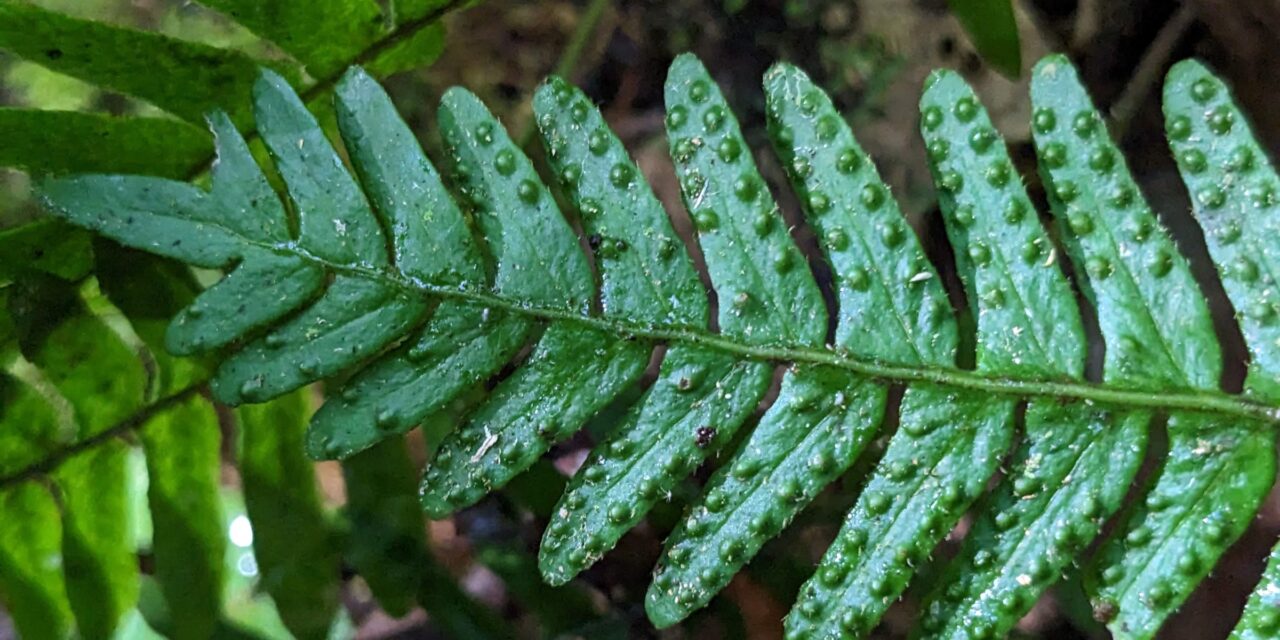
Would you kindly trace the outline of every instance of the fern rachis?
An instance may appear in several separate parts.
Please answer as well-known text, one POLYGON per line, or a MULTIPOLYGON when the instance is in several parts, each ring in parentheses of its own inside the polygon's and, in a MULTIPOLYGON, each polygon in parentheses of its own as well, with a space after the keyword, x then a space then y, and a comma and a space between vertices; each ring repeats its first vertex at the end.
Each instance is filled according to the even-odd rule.
POLYGON ((672 625, 706 602, 825 485, 849 467, 881 425, 889 384, 905 384, 899 428, 786 624, 794 636, 867 633, 908 585, 914 568, 973 503, 977 521, 959 556, 926 601, 922 633, 931 637, 1002 636, 1115 515, 1142 460, 1152 415, 1168 414, 1170 451, 1147 496, 1087 565, 1084 582, 1117 636, 1150 637, 1244 529, 1273 479, 1277 380, 1271 230, 1275 175, 1216 79, 1190 62, 1173 70, 1169 85, 1170 135, 1205 224, 1253 356, 1246 395, 1218 391, 1219 348, 1188 267, 1146 205, 1069 64, 1055 56, 1036 66, 1034 130, 1058 230, 1107 343, 1104 378, 1086 381, 1080 308, 1001 141, 971 90, 953 73, 932 76, 922 101, 922 126, 959 272, 978 323, 976 368, 957 369, 958 328, 939 277, 843 119, 802 72, 781 64, 766 76, 771 136, 833 272, 837 322, 832 344, 825 343, 827 310, 721 93, 695 58, 683 55, 673 66, 667 87, 669 141, 680 184, 719 301, 718 334, 706 330, 708 307, 687 253, 645 181, 585 95, 555 79, 535 96, 535 115, 560 185, 581 214, 599 272, 600 312, 590 265, 542 179, 480 102, 461 88, 446 93, 439 116, 457 189, 450 194, 372 79, 351 71, 337 88, 338 123, 357 181, 284 80, 267 72, 253 90, 259 128, 297 213, 298 237, 289 234, 287 215, 226 118, 212 117, 221 157, 209 190, 151 178, 86 176, 45 180, 44 198, 59 215, 130 245, 230 274, 178 317, 167 336, 175 352, 233 346, 212 384, 217 397, 231 404, 263 401, 319 379, 354 370, 313 421, 307 448, 316 457, 346 457, 411 428, 466 388, 491 376, 531 339, 534 352, 443 442, 422 483, 423 504, 432 516, 444 516, 502 486, 637 380, 655 344, 667 345, 657 378, 572 480, 546 530, 539 564, 548 582, 565 582, 599 558, 684 476, 713 454, 726 458, 668 541, 645 604, 655 624, 672 625), (764 396, 775 363, 786 363, 779 396, 735 451, 722 450, 764 396), (984 495, 987 481, 1015 440, 1006 480, 984 495), (1193 148, 1209 135, 1229 138, 1234 151, 1193 148))

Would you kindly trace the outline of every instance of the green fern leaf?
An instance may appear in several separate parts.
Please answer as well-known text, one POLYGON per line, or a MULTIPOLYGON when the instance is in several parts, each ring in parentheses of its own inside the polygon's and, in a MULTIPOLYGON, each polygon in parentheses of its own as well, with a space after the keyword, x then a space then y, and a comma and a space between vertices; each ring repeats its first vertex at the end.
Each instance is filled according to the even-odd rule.
POLYGON ((1266 569, 1258 586, 1250 597, 1241 620, 1228 640, 1263 640, 1274 637, 1280 632, 1280 546, 1276 546, 1271 553, 1267 563, 1266 569))
POLYGON ((940 578, 921 626, 933 637, 1004 637, 1031 607, 1044 589, 1056 582, 1067 567, 1098 533, 1107 517, 1119 509, 1143 458, 1150 414, 1034 403, 1026 407, 1024 441, 1009 462, 1007 479, 974 508, 978 514, 960 552, 940 578))
MULTIPOLYGON (((784 373, 780 402, 762 418, 756 430, 714 477, 702 502, 692 508, 670 538, 646 599, 646 610, 658 626, 672 625, 709 601, 758 550, 765 540, 784 525, 825 484, 823 475, 813 476, 802 466, 780 469, 786 462, 821 458, 824 473, 834 475, 861 447, 868 435, 858 424, 879 411, 883 391, 875 388, 856 389, 845 373, 795 367, 784 373), (842 433, 847 415, 853 431, 848 438, 815 438, 797 450, 773 449, 803 439, 804 427, 842 433), (824 396, 847 385, 849 400, 826 403, 824 396), (833 415, 834 422, 823 423, 825 415, 833 415)), ((781 222, 777 207, 758 172, 736 121, 721 93, 697 59, 687 55, 676 59, 666 83, 668 135, 685 203, 693 216, 712 281, 722 293, 719 322, 722 332, 753 342, 819 343, 827 331, 819 319, 826 310, 814 280, 781 222)), ((714 424, 715 438, 729 438, 738 423, 714 424)))
POLYGON ((1036 109, 1033 119, 1033 132, 1054 215, 1073 262, 1084 270, 1081 288, 1097 309, 1099 327, 1106 342, 1103 379, 1157 389, 1176 388, 1215 389, 1223 364, 1205 300, 1193 278, 1187 262, 1148 206, 1117 147, 1109 139, 1104 122, 1092 105, 1070 63, 1062 56, 1051 56, 1038 63, 1033 73, 1032 99, 1036 109))
MULTIPOLYGON (((1107 344, 1104 366, 1105 380, 1130 382, 1156 389, 1174 387, 1212 389, 1217 384, 1221 361, 1206 304, 1183 259, 1146 204, 1083 89, 1069 63, 1061 56, 1046 58, 1037 65, 1033 80, 1033 99, 1038 105, 1033 124, 1043 172, 1050 190, 1050 200, 1073 260, 1085 270, 1082 287, 1097 309, 1099 325, 1107 344), (1096 188, 1080 189, 1082 184, 1094 184, 1096 188)), ((1129 478, 1141 455, 1136 451, 1130 465, 1121 464, 1127 473, 1117 474, 1115 465, 1097 467, 1093 474, 1103 476, 1111 486, 1120 478, 1129 478)), ((1138 446, 1146 439, 1137 435, 1128 441, 1138 446)), ((1112 444, 1097 443, 1114 452, 1123 451, 1112 444)), ((1110 514, 1117 507, 1104 500, 1110 514)))
MULTIPOLYGON (((1145 498, 1115 537, 1102 547, 1086 575, 1086 588, 1114 632, 1125 637, 1153 637, 1165 617, 1186 599, 1224 551, 1241 535, 1274 479, 1275 459, 1274 445, 1256 424, 1223 421, 1199 414, 1175 412, 1168 419, 1168 458, 1145 498)), ((1238 267, 1269 255, 1266 249, 1246 255, 1234 252, 1221 242, 1223 231, 1242 221, 1213 216, 1221 189, 1228 172, 1252 170, 1218 156, 1210 166, 1200 149, 1179 143, 1188 140, 1192 129, 1203 125, 1205 137, 1232 134, 1249 159, 1262 152, 1246 143, 1250 136, 1242 122, 1234 135, 1229 130, 1239 116, 1228 96, 1221 106, 1206 110, 1201 103, 1225 90, 1199 65, 1182 63, 1169 72, 1165 99, 1170 139, 1185 180, 1193 195, 1211 252, 1232 302, 1239 305, 1266 293, 1240 279, 1238 267), (1218 177, 1212 183, 1204 181, 1205 172, 1218 177), (1199 124, 1192 124, 1192 111, 1199 124)), ((1184 370, 1218 370, 1217 358, 1201 363, 1199 352, 1217 353, 1203 311, 1187 310, 1187 303, 1203 308, 1203 302, 1179 303, 1179 296, 1163 295, 1152 306, 1171 309, 1163 324, 1195 323, 1177 337, 1192 342, 1176 363, 1184 370)), ((1240 317, 1251 352, 1263 357, 1250 367, 1248 385, 1266 390, 1272 377, 1258 341, 1267 338, 1265 324, 1240 317)), ((1186 269, 1164 257, 1173 253, 1166 251, 1148 262, 1159 277, 1186 269)), ((1215 376, 1200 381, 1197 386, 1215 388, 1215 376)), ((1233 199, 1233 211, 1243 203, 1233 199)), ((1183 385, 1196 382, 1183 376, 1183 385)), ((1170 344, 1167 338, 1154 344, 1170 344)))
MULTIPOLYGON (((649 345, 553 322, 538 342, 538 348, 522 370, 499 386, 468 423, 446 439, 423 481, 422 496, 428 513, 437 517, 482 498, 491 486, 501 486, 538 459, 554 443, 572 434, 591 416, 637 379, 648 359, 649 345)), ((495 286, 501 289, 503 279, 529 266, 551 275, 549 290, 516 289, 516 294, 578 307, 591 297, 576 286, 592 284, 584 256, 554 202, 524 154, 516 149, 498 122, 469 94, 456 93, 452 104, 447 94, 440 121, 447 144, 458 154, 456 168, 466 174, 464 192, 470 190, 497 265, 495 286), (513 193, 531 210, 523 215, 499 212, 497 207, 513 193)))
POLYGON ((314 468, 304 456, 303 442, 309 410, 305 392, 296 392, 266 404, 245 406, 239 409, 240 445, 239 467, 243 485, 246 512, 254 529, 253 546, 263 589, 270 594, 285 625, 297 638, 326 638, 338 606, 340 562, 335 533, 322 507, 316 486, 314 468))
POLYGON ((761 547, 772 536, 787 526, 795 515, 832 480, 849 467, 873 435, 883 415, 886 395, 884 387, 833 368, 788 369, 776 401, 736 453, 706 484, 704 496, 669 537, 646 600, 648 615, 660 627, 672 625, 706 604, 761 547))
POLYGON ((977 341, 977 370, 1027 374, 1050 378, 1079 378, 1083 369, 1085 345, 1080 315, 1065 277, 1052 257, 1053 247, 1010 161, 1005 145, 972 91, 955 72, 938 71, 929 78, 921 101, 922 127, 948 233, 955 250, 957 265, 969 300, 978 306, 977 341))
POLYGON ((58 505, 46 487, 35 481, 24 481, 5 488, 0 494, 0 513, 6 526, 0 528, 0 585, 5 595, 7 608, 23 638, 59 640, 70 637, 72 622, 63 573, 59 568, 62 536, 58 505))
POLYGON ((1226 292, 1233 305, 1250 354, 1250 366, 1246 384, 1247 391, 1268 398, 1280 397, 1280 353, 1274 348, 1280 338, 1280 322, 1277 318, 1277 292, 1274 287, 1277 270, 1277 254, 1267 239, 1276 227, 1277 174, 1226 87, 1197 61, 1184 61, 1174 66, 1165 82, 1164 99, 1167 134, 1170 146, 1192 198, 1193 212, 1205 231, 1204 237, 1226 292))
POLYGON ((908 585, 914 568, 926 559, 938 540, 945 536, 973 500, 980 494, 1010 442, 1014 404, 961 396, 943 388, 923 384, 912 386, 902 399, 900 427, 813 576, 801 590, 797 603, 786 621, 790 637, 866 634, 908 585))
POLYGON ((152 417, 140 430, 146 455, 148 478, 148 499, 154 528, 152 553, 155 561, 155 575, 170 613, 172 628, 164 631, 173 638, 209 638, 218 623, 224 575, 225 531, 218 491, 220 434, 211 406, 194 397, 152 417))
MULTIPOLYGON (((723 332, 757 343, 788 342, 798 337, 802 344, 816 344, 825 332, 824 307, 811 274, 778 219, 777 208, 755 166, 732 113, 702 65, 692 56, 680 56, 673 65, 665 87, 669 112, 667 126, 683 195, 694 219, 713 283, 723 283, 719 324, 723 332)), ((556 583, 584 568, 643 516, 656 500, 705 458, 708 451, 731 438, 764 392, 769 369, 757 363, 735 363, 709 352, 671 347, 663 361, 657 382, 618 431, 575 477, 561 502, 561 518, 548 527, 548 541, 555 540, 557 555, 542 554, 543 571, 556 583), (558 525, 584 532, 565 543, 552 537, 558 525), (551 564, 567 553, 568 572, 551 564), (736 407, 716 406, 727 399, 736 407), (585 498, 585 507, 572 506, 585 498)), ((667 599, 704 602, 728 581, 736 564, 745 560, 748 551, 740 541, 711 541, 730 565, 701 571, 697 581, 674 575, 657 576, 646 606, 659 625, 672 624, 683 614, 658 612, 667 599)), ((608 174, 615 187, 628 187, 635 178, 619 164, 608 174)), ((757 461, 734 463, 740 476, 749 477, 763 471, 757 461)), ((695 538, 718 526, 705 520, 687 530, 695 538)), ((800 501, 802 488, 793 481, 783 484, 800 501)))
MULTIPOLYGON (((1275 361, 1266 221, 1276 177, 1219 83, 1194 66, 1175 68, 1166 97, 1172 139, 1222 275, 1252 351, 1247 395, 1217 389, 1222 363, 1204 299, 1172 241, 1144 201, 1068 62, 1052 56, 1035 67, 1033 130, 1064 255, 1055 247, 978 98, 954 72, 931 75, 922 102, 922 129, 977 341, 972 371, 939 275, 830 99, 799 70, 780 64, 765 76, 770 134, 834 278, 831 312, 718 88, 695 57, 674 62, 666 87, 670 151, 718 304, 714 324, 688 255, 656 198, 595 106, 560 79, 549 80, 534 97, 535 118, 560 187, 577 210, 587 241, 581 243, 529 160, 474 94, 448 90, 438 115, 454 189, 444 183, 372 78, 354 69, 338 84, 336 114, 352 172, 281 77, 266 71, 255 85, 254 111, 291 206, 277 199, 224 115, 211 118, 221 154, 208 191, 161 179, 84 176, 46 180, 43 195, 59 216, 133 247, 231 273, 178 315, 167 337, 179 351, 231 347, 212 383, 219 398, 232 403, 262 401, 323 378, 345 378, 313 420, 305 447, 313 456, 345 458, 354 535, 350 557, 390 607, 449 607, 450 594, 431 601, 423 591, 435 575, 387 548, 422 550, 420 516, 408 517, 404 443, 395 436, 429 420, 432 445, 451 407, 465 406, 423 475, 420 501, 430 517, 444 517, 506 484, 590 420, 601 421, 603 437, 551 511, 537 562, 546 582, 562 584, 594 563, 705 460, 726 454, 668 539, 645 603, 655 625, 671 626, 705 604, 826 485, 852 466, 885 421, 892 385, 900 385, 899 425, 785 624, 790 638, 868 635, 970 505, 976 505, 970 534, 925 598, 921 637, 1001 637, 1090 545, 1122 503, 1144 456, 1152 416, 1167 416, 1168 443, 1151 486, 1085 566, 1085 586, 1116 636, 1151 637, 1244 529, 1274 477, 1275 361), (1101 379, 1086 378, 1081 301, 1095 311, 1106 348, 1101 379), (1228 137, 1234 152, 1197 158, 1190 146, 1213 135, 1228 137), (776 368, 781 388, 749 433, 735 438, 764 398, 776 368), (665 345, 652 386, 634 389, 657 345, 665 345), (1081 298, 1077 300, 1062 264, 1069 256, 1081 298), (284 212, 297 211, 296 234, 284 212)), ((20 412, 41 413, 21 386, 8 385, 20 412)))
POLYGON ((1208 573, 1224 551, 1244 532, 1275 478, 1276 465, 1273 433, 1252 424, 1223 424, 1211 416, 1179 412, 1168 417, 1169 452, 1158 477, 1122 528, 1101 547, 1086 572, 1086 588, 1094 602, 1094 608, 1118 637, 1153 638, 1165 618, 1172 613, 1208 573))
POLYGON ((343 471, 348 493, 347 513, 351 528, 347 544, 347 557, 366 579, 384 609, 395 615, 407 615, 416 599, 449 636, 462 638, 494 638, 513 637, 513 631, 504 627, 500 620, 469 597, 432 556, 427 544, 422 512, 414 497, 413 467, 403 439, 388 439, 344 461, 343 471))
POLYGON ((143 406, 146 381, 137 356, 100 318, 88 313, 73 287, 67 283, 32 274, 16 282, 17 295, 11 299, 10 310, 17 329, 17 336, 22 355, 41 370, 43 378, 69 403, 76 423, 76 439, 95 437, 143 406), (100 373, 80 364, 91 361, 118 374, 105 379, 100 373))
POLYGON ((603 264, 600 273, 600 302, 604 315, 633 318, 643 324, 705 328, 708 317, 707 299, 687 254, 659 202, 596 107, 580 90, 555 77, 540 86, 534 98, 535 116, 558 181, 576 206, 589 242, 603 264))
POLYGON ((353 177, 345 169, 318 124, 286 82, 275 74, 265 73, 254 87, 255 114, 263 139, 287 185, 298 215, 299 245, 320 258, 351 268, 353 272, 337 274, 320 300, 267 335, 252 342, 222 364, 211 384, 215 394, 227 404, 266 400, 338 372, 375 353, 417 323, 426 312, 425 302, 410 297, 381 281, 358 275, 353 269, 378 267, 388 264, 383 235, 375 217, 353 177))
POLYGON ((584 464, 568 485, 544 534, 539 560, 544 579, 554 585, 563 584, 597 560, 637 523, 707 456, 707 449, 728 436, 744 422, 766 390, 771 371, 760 362, 741 362, 716 352, 697 348, 672 349, 666 353, 657 379, 648 392, 584 464))
MULTIPOLYGON (((1188 376, 1199 376, 1204 357, 1213 361, 1200 381, 1216 381, 1220 365, 1207 310, 1186 266, 1144 202, 1065 57, 1049 57, 1037 64, 1033 81, 1033 100, 1040 105, 1033 123, 1050 200, 1073 261, 1086 267, 1082 287, 1096 309, 1107 346, 1104 378, 1154 386, 1188 386, 1188 376), (1097 183, 1101 188, 1082 190, 1079 185, 1097 183)), ((942 580, 935 619, 952 619, 948 629, 978 628, 997 635, 1005 634, 1029 608, 1039 594, 1097 534, 1104 519, 1117 511, 1143 456, 1150 413, 1092 409, 1084 416, 1088 429, 1063 428, 1080 420, 1079 409, 1057 409, 1033 403, 1026 414, 1026 441, 1015 456, 1010 483, 1003 484, 987 500, 958 560, 942 580)))
POLYGON ((711 280, 722 300, 718 321, 722 333, 755 344, 821 345, 825 332, 825 308, 813 277, 781 221, 777 206, 756 167, 737 122, 720 91, 699 61, 686 53, 674 61, 666 81, 667 125, 668 137, 684 201, 697 228, 711 280))
POLYGON ((513 376, 503 381, 465 423, 445 439, 423 478, 420 493, 428 517, 440 518, 476 502, 532 465, 555 443, 573 435, 590 417, 639 378, 650 356, 647 344, 554 324, 541 337, 533 354, 513 376))
POLYGON ((129 530, 127 495, 124 486, 127 481, 127 448, 121 441, 112 441, 71 458, 54 473, 61 505, 63 525, 62 558, 67 593, 79 632, 85 638, 110 638, 121 618, 137 602, 139 585, 138 565, 132 543, 135 537, 129 530))
POLYGON ((90 200, 80 198, 95 198, 113 213, 75 220, 127 245, 195 265, 211 268, 236 267, 225 280, 206 291, 193 305, 179 314, 169 327, 166 344, 170 351, 180 355, 225 346, 250 331, 278 319, 309 298, 320 288, 323 272, 298 257, 273 251, 262 244, 289 240, 285 210, 253 160, 243 140, 224 116, 216 115, 209 120, 216 136, 220 155, 209 193, 186 184, 141 177, 87 177, 51 182, 46 195, 82 212, 90 210, 90 200), (148 228, 147 238, 130 243, 128 229, 135 225, 148 228), (233 316, 205 313, 206 309, 221 309, 230 307, 239 311, 233 316))
MULTIPOLYGON (((404 343, 347 382, 337 396, 320 408, 308 437, 309 450, 314 457, 346 457, 390 435, 410 429, 467 388, 497 371, 523 344, 533 327, 525 320, 482 305, 446 300, 437 306, 427 324, 404 343)), ((366 73, 356 70, 348 73, 337 88, 337 119, 353 161, 371 199, 392 234, 394 261, 406 275, 444 286, 479 286, 487 280, 485 266, 466 220, 386 96, 366 73)))
POLYGON ((958 332, 940 280, 874 166, 827 95, 798 68, 779 63, 765 75, 765 84, 771 137, 793 187, 800 196, 809 223, 816 230, 826 260, 842 278, 837 289, 837 325, 834 343, 835 349, 888 362, 916 365, 953 366, 958 332), (862 311, 873 307, 892 311, 884 318, 867 319, 862 311))
MULTIPOLYGON (((776 147, 834 272, 844 276, 836 290, 838 313, 836 349, 891 362, 945 366, 954 363, 957 329, 939 279, 873 166, 826 95, 800 70, 781 64, 766 74, 770 130, 776 147), (870 322, 860 310, 879 307, 890 312, 870 322)), ((903 423, 912 425, 913 438, 895 438, 811 580, 801 590, 797 605, 785 624, 791 637, 834 632, 856 633, 875 622, 908 581, 901 553, 916 555, 940 535, 944 520, 954 520, 978 487, 964 484, 925 486, 917 469, 927 469, 930 446, 912 439, 926 436, 936 425, 923 426, 920 401, 932 402, 935 396, 926 386, 910 387, 901 405, 903 423), (922 510, 923 517, 899 519, 898 514, 922 510), (912 496, 891 505, 889 495, 912 496), (865 584, 864 577, 877 579, 876 585, 865 584)), ((815 469, 815 479, 828 481, 855 461, 858 450, 827 458, 836 462, 830 469, 815 469)), ((969 434, 976 445, 999 433, 981 427, 969 434)), ((881 422, 877 411, 858 430, 874 430, 881 422)))
POLYGON ((534 327, 526 319, 467 302, 444 301, 439 304, 427 324, 403 345, 361 371, 343 385, 342 389, 317 412, 307 436, 308 453, 315 458, 345 458, 395 434, 407 431, 434 412, 445 407, 449 401, 499 369, 520 349, 534 327))
MULTIPOLYGON (((428 514, 437 517, 474 502, 533 464, 552 444, 569 436, 639 376, 650 355, 648 342, 622 340, 567 325, 553 324, 539 341, 533 356, 513 377, 503 382, 465 425, 446 439, 423 479, 422 496, 428 514)), ((691 264, 677 249, 675 234, 651 191, 641 182, 633 188, 615 183, 612 176, 638 176, 638 172, 596 110, 577 90, 554 78, 540 88, 535 99, 535 113, 562 184, 582 213, 584 226, 609 266, 600 273, 602 306, 610 315, 627 315, 639 321, 697 324, 705 321, 706 307, 691 264)))
POLYGON ((208 134, 194 125, 170 119, 154 118, 133 118, 123 119, 105 115, 62 111, 49 111, 9 107, 0 109, 0 131, 5 131, 5 145, 0 148, 0 165, 14 167, 35 173, 94 172, 114 172, 156 175, 180 179, 190 174, 194 158, 209 157, 213 151, 208 134), (85 149, 84 140, 95 140, 94 146, 85 149))
POLYGON ((383 607, 394 616, 404 616, 412 608, 416 594, 423 586, 426 558, 426 543, 421 511, 412 499, 414 486, 412 464, 403 442, 392 438, 344 461, 343 473, 348 495, 347 511, 351 526, 347 553, 351 562, 367 579, 371 589, 383 607))
POLYGON ((74 435, 65 428, 55 408, 44 395, 27 383, 9 374, 0 374, 0 419, 5 427, 0 433, 0 477, 13 478, 22 474, 24 470, 41 462, 50 454, 74 439, 74 435))

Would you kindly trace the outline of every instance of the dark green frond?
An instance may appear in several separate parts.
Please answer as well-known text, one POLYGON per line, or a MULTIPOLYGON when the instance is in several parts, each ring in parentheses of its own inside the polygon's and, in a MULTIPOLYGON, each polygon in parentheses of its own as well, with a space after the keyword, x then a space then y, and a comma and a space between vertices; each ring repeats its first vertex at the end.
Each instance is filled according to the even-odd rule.
MULTIPOLYGON (((74 366, 83 359, 141 362, 71 285, 90 265, 83 236, 52 245, 68 262, 1 271, 21 363, 0 380, 0 509, 28 509, 41 520, 0 529, 1 583, 24 633, 43 615, 52 630, 105 635, 137 599, 137 573, 110 522, 120 504, 84 500, 82 463, 99 459, 114 486, 122 445, 114 436, 139 428, 151 476, 155 574, 179 636, 204 637, 218 627, 221 540, 215 500, 219 428, 197 391, 206 380, 216 399, 239 408, 249 516, 264 526, 307 530, 290 541, 268 532, 260 540, 265 585, 294 634, 323 636, 336 603, 333 534, 299 453, 342 460, 347 487, 345 558, 392 614, 420 605, 459 638, 503 632, 431 563, 421 515, 443 519, 539 468, 539 481, 507 494, 547 520, 536 564, 545 581, 559 586, 591 567, 637 525, 674 523, 644 601, 655 626, 673 626, 707 604, 827 487, 855 467, 853 505, 785 621, 788 638, 866 637, 912 585, 922 596, 918 638, 1001 638, 1075 565, 1096 613, 1117 637, 1152 638, 1245 530, 1274 481, 1280 341, 1272 271, 1276 175, 1222 83, 1193 61, 1174 67, 1164 94, 1170 140, 1250 354, 1245 392, 1220 390, 1224 351, 1188 262, 1145 200, 1069 61, 1052 55, 1034 67, 1031 127, 1051 210, 1037 211, 977 94, 953 71, 932 74, 921 98, 921 127, 966 308, 954 310, 936 266, 830 97, 799 69, 779 63, 764 76, 769 136, 803 208, 798 231, 782 216, 724 95, 696 57, 677 57, 666 82, 666 134, 694 237, 682 237, 618 138, 583 92, 554 77, 536 91, 532 110, 569 217, 530 159, 476 96, 458 87, 444 93, 437 116, 447 153, 436 170, 371 74, 356 68, 336 77, 351 50, 321 41, 381 30, 352 23, 281 45, 309 70, 334 77, 339 140, 331 140, 285 76, 264 70, 229 113, 253 115, 273 169, 261 170, 229 115, 210 116, 219 157, 206 188, 154 176, 74 175, 41 180, 41 195, 57 217, 130 247, 95 242, 99 287, 136 327, 145 351, 158 342, 157 318, 178 311, 164 339, 173 352, 220 358, 216 370, 156 357, 171 373, 161 383, 74 366), (553 505, 562 480, 542 458, 587 425, 598 442, 553 505), (404 434, 422 424, 427 460, 416 501, 404 434), (1086 378, 1085 318, 1096 317, 1104 354, 1100 376, 1086 378), (153 305, 118 276, 131 263, 161 284, 153 305), (325 380, 327 398, 302 435, 304 385, 325 380), (53 552, 102 579, 49 571, 28 556, 53 552), (225 272, 224 278, 200 294, 176 262, 225 272), (969 363, 956 312, 976 320, 976 367, 969 363), (964 529, 955 557, 931 562, 935 546, 964 529), (701 256, 712 288, 703 288, 691 256, 701 256), (807 254, 794 239, 812 230, 818 242, 807 254), (1129 487, 1151 456, 1144 487, 1129 487), (56 514, 49 488, 67 493, 56 514), (687 479, 705 465, 701 492, 687 479), (138 249, 170 259, 132 260, 138 249)), ((1236 637, 1270 637, 1274 566, 1251 603, 1236 637)), ((26 256, 61 232, 51 225, 0 235, 0 255, 26 256)), ((212 3, 269 35, 278 14, 230 1, 212 3)), ((324 10, 364 19, 377 8, 364 0, 333 0, 324 10)), ((429 20, 427 3, 404 3, 401 10, 429 20)), ((489 553, 532 569, 532 555, 489 553)))

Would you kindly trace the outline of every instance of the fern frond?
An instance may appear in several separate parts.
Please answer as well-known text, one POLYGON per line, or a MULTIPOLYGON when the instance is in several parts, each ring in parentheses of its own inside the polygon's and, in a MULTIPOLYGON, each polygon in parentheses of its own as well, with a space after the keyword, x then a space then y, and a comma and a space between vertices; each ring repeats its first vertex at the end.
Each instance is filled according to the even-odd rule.
MULTIPOLYGON (((320 379, 344 378, 312 421, 306 448, 314 457, 344 458, 356 516, 379 500, 361 478, 404 466, 402 435, 528 350, 442 441, 422 480, 421 503, 430 517, 444 517, 506 484, 609 405, 631 402, 570 482, 548 521, 537 563, 545 581, 560 585, 593 564, 704 460, 724 459, 668 539, 645 603, 655 625, 671 626, 705 604, 826 485, 851 467, 890 413, 888 388, 900 384, 899 425, 786 623, 791 638, 868 634, 972 504, 974 521, 959 553, 926 595, 919 637, 1002 637, 1071 564, 1085 559, 1084 582, 1098 613, 1119 637, 1151 638, 1247 525, 1274 478, 1277 372, 1270 222, 1276 177, 1220 82, 1192 63, 1174 68, 1166 93, 1171 138, 1252 355, 1246 394, 1220 391, 1221 350, 1189 266, 1138 190, 1105 126, 1065 58, 1047 57, 1035 69, 1033 129, 1058 239, 1043 224, 974 91, 952 72, 931 75, 921 102, 922 128, 947 230, 976 330, 974 369, 962 369, 958 326, 937 271, 830 99, 798 69, 779 64, 765 78, 771 137, 834 277, 834 334, 817 281, 781 215, 723 96, 700 63, 687 54, 674 61, 666 87, 670 151, 718 304, 714 332, 706 326, 710 309, 685 247, 625 150, 581 92, 553 78, 534 97, 535 116, 559 184, 578 211, 596 269, 532 163, 474 95, 456 87, 445 93, 439 114, 452 190, 439 176, 372 77, 352 69, 338 85, 335 110, 353 171, 347 170, 302 101, 279 75, 265 71, 253 86, 255 118, 291 205, 276 198, 227 116, 212 117, 221 156, 208 190, 153 177, 77 176, 45 180, 41 191, 56 215, 127 245, 229 273, 176 317, 167 339, 180 352, 228 348, 211 386, 230 405, 268 400, 320 379), (1150 484, 1091 558, 1085 555, 1122 504, 1147 451, 1148 431, 1165 423, 1169 445, 1150 484), (1106 348, 1101 380, 1086 378, 1083 314, 1095 314, 1106 348), (661 344, 656 380, 633 401, 624 399, 661 344), (750 432, 737 437, 766 393, 777 368, 780 390, 750 432), (1062 263, 1071 260, 1081 307, 1062 263)), ((373 588, 393 604, 424 579, 379 568, 368 550, 352 559, 387 580, 373 588)))

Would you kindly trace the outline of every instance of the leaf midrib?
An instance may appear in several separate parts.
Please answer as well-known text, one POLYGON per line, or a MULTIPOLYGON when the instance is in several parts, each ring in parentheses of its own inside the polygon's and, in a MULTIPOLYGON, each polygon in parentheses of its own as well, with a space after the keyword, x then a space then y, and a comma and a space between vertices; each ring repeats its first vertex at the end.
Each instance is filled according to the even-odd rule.
POLYGON ((452 285, 434 285, 396 273, 358 266, 336 264, 309 253, 296 245, 279 246, 243 239, 247 243, 275 252, 287 251, 329 270, 381 281, 406 293, 461 300, 539 319, 576 323, 607 333, 645 338, 657 342, 694 344, 753 359, 784 363, 809 363, 837 367, 867 377, 893 383, 929 382, 950 387, 1022 398, 1047 397, 1152 409, 1158 411, 1184 410, 1264 422, 1280 428, 1280 407, 1261 403, 1242 396, 1216 392, 1185 390, 1155 392, 1116 385, 1101 385, 1065 380, 1048 380, 986 375, 969 370, 889 363, 841 352, 834 349, 753 344, 738 342, 726 336, 686 327, 646 325, 608 317, 580 315, 568 309, 535 307, 488 292, 471 290, 452 285))
MULTIPOLYGON (((1280 427, 1280 407, 1255 402, 1242 396, 1185 390, 1169 393, 1065 381, 1038 380, 982 375, 973 371, 950 368, 891 364, 840 353, 830 349, 800 348, 739 343, 720 335, 685 327, 653 327, 604 317, 579 315, 567 310, 532 307, 491 293, 461 289, 455 286, 433 285, 396 273, 326 261, 294 244, 276 245, 240 237, 244 244, 277 253, 283 251, 336 273, 381 281, 385 285, 413 295, 446 298, 499 309, 537 319, 574 323, 608 333, 646 338, 652 341, 698 345, 759 360, 819 364, 841 368, 872 379, 901 384, 921 382, 1012 397, 1048 397, 1164 411, 1185 410, 1265 422, 1273 427, 1280 427)), ((54 468, 70 456, 136 429, 154 414, 202 390, 208 380, 201 380, 145 408, 93 437, 53 452, 38 462, 0 478, 0 489, 28 479, 54 468)))
POLYGON ((43 475, 50 473, 68 459, 81 452, 122 436, 142 426, 153 416, 203 391, 208 380, 203 378, 143 407, 133 414, 117 423, 89 437, 48 453, 41 459, 7 475, 0 476, 0 489, 43 475))

